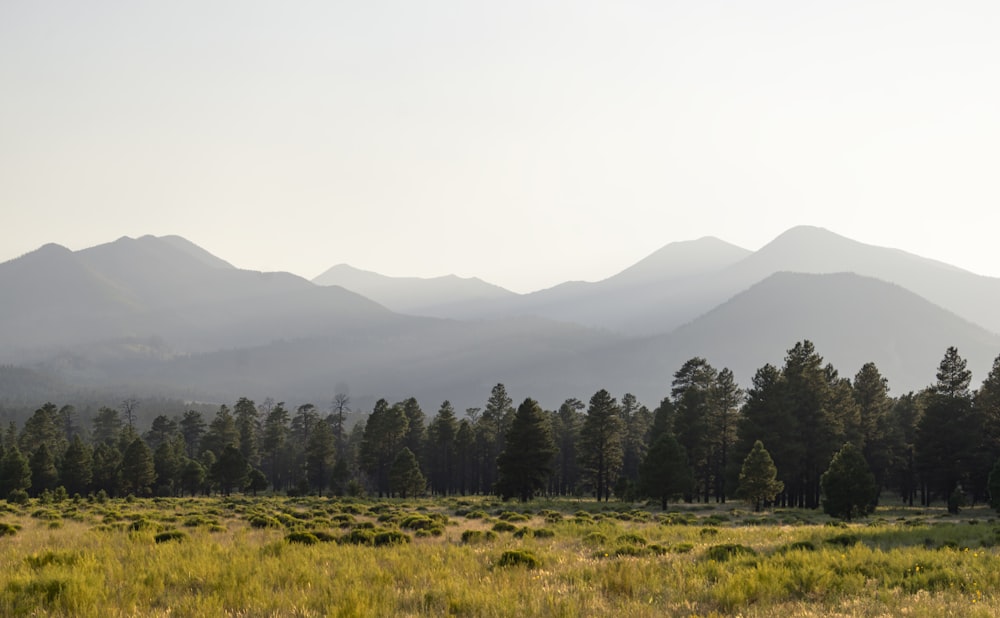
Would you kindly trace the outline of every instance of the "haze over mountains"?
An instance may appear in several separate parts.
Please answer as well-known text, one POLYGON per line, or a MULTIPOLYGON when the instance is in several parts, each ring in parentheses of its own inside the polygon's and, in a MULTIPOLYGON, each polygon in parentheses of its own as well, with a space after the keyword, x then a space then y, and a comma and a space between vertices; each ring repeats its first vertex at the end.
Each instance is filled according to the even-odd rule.
POLYGON ((866 362, 875 361, 897 394, 929 385, 946 346, 957 345, 979 382, 1000 350, 1000 281, 900 251, 862 244, 818 228, 802 227, 791 229, 754 253, 712 237, 671 244, 612 277, 599 282, 571 282, 522 296, 474 278, 391 278, 338 264, 311 282, 289 273, 261 273, 240 269, 179 237, 126 238, 77 252, 52 244, 0 265, 0 363, 43 369, 72 384, 172 394, 198 400, 231 401, 240 396, 322 404, 345 385, 358 402, 414 396, 429 410, 448 398, 460 409, 483 404, 492 385, 502 381, 515 398, 531 396, 552 408, 569 396, 586 400, 599 388, 633 393, 651 407, 669 392, 672 375, 688 357, 705 356, 715 367, 730 367, 744 386, 763 363, 781 364, 785 351, 801 339, 812 339, 823 356, 849 378, 866 362))

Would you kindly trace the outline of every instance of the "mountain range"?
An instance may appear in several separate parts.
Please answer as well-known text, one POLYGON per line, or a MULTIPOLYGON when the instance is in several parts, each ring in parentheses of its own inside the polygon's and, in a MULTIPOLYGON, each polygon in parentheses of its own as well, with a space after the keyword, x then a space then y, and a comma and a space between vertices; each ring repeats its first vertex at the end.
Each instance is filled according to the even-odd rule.
POLYGON ((763 363, 782 364, 785 351, 801 339, 812 339, 820 353, 848 378, 869 360, 877 364, 897 394, 929 385, 946 347, 956 345, 980 381, 1000 349, 1000 281, 904 252, 860 243, 819 228, 797 226, 754 253, 712 237, 668 245, 620 273, 598 282, 570 282, 529 294, 517 294, 475 278, 392 278, 340 264, 311 281, 291 274, 245 271, 177 236, 126 238, 76 252, 51 244, 0 265, 0 364, 19 368, 0 383, 34 370, 80 386, 167 394, 202 401, 231 401, 240 396, 320 403, 330 400, 336 388, 347 388, 360 407, 379 397, 396 400, 415 395, 429 411, 448 398, 460 409, 482 405, 495 383, 503 382, 514 398, 532 396, 551 408, 570 396, 585 400, 601 387, 620 395, 630 391, 651 407, 669 392, 672 375, 688 357, 703 356, 718 368, 729 367, 744 386, 763 363))

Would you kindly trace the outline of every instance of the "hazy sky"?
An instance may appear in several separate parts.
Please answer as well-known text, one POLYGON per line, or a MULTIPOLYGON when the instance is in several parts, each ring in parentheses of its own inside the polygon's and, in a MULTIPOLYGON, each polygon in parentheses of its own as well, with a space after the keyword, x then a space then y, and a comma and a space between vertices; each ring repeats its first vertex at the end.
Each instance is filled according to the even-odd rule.
POLYGON ((50 2, 6 0, 0 4, 0 262, 54 241, 76 250, 124 236, 180 234, 240 267, 313 276, 340 262, 392 275, 474 275, 521 292, 569 279, 600 280, 670 242, 712 235, 754 250, 797 223, 819 225, 861 241, 896 247, 1000 277, 1000 4, 994 1, 666 1, 634 2, 536 1, 192 2, 50 2))

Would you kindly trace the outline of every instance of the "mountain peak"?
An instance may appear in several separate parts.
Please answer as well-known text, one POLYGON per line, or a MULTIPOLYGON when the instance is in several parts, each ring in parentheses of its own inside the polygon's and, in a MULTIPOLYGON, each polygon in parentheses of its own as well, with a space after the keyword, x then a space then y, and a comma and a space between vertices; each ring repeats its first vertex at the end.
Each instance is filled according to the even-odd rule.
POLYGON ((749 255, 752 252, 712 236, 707 236, 694 240, 671 242, 611 278, 616 281, 630 284, 697 275, 720 270, 735 263, 749 255))

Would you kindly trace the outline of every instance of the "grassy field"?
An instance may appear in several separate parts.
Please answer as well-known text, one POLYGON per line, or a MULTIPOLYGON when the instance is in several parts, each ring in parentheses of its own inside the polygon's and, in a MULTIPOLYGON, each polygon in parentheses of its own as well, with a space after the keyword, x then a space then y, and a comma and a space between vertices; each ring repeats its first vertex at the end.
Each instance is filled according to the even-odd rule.
POLYGON ((843 526, 814 511, 784 510, 754 514, 741 505, 681 506, 666 513, 640 506, 588 501, 538 501, 525 506, 483 498, 393 501, 352 501, 317 498, 234 498, 37 502, 21 506, 0 502, 0 616, 687 616, 736 615, 749 616, 1000 616, 1000 527, 985 508, 969 509, 954 518, 937 509, 882 509, 866 521, 843 526))

